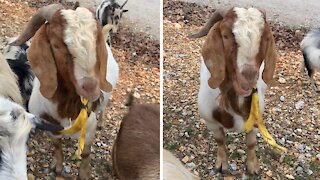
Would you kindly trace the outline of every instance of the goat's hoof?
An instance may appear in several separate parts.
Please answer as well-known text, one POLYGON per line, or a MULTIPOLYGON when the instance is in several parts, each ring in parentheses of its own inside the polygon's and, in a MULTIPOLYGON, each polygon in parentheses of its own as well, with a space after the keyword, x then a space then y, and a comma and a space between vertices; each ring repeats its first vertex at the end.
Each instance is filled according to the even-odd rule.
POLYGON ((80 169, 79 175, 79 179, 82 180, 87 180, 91 179, 91 173, 90 169, 80 169))
POLYGON ((247 161, 246 164, 247 170, 248 174, 253 175, 258 175, 259 173, 259 164, 256 158, 255 160, 251 161, 247 161))
POLYGON ((228 172, 228 164, 226 163, 221 162, 217 162, 215 167, 215 171, 218 172, 220 172, 222 174, 227 174, 228 172))

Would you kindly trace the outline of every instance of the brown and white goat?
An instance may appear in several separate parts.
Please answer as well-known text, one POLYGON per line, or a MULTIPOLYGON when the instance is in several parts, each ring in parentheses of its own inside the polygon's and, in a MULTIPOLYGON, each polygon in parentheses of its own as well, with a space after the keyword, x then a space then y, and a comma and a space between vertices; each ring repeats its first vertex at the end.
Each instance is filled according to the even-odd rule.
MULTIPOLYGON (((235 7, 226 12, 216 11, 203 29, 197 33, 189 36, 195 38, 207 36, 202 49, 202 56, 200 72, 200 88, 198 96, 198 105, 200 116, 206 120, 207 128, 214 132, 214 137, 218 145, 217 157, 215 167, 218 170, 227 171, 228 167, 226 140, 224 129, 233 130, 240 132, 244 130, 244 122, 248 119, 250 111, 253 88, 256 85, 259 96, 259 103, 261 114, 264 110, 264 95, 268 85, 272 82, 277 57, 275 48, 275 44, 273 36, 265 17, 265 13, 255 8, 239 8, 235 7)), ((256 140, 256 128, 246 135, 247 155, 247 171, 251 174, 258 172, 259 167, 255 152, 256 140)))
MULTIPOLYGON (((118 77, 118 65, 113 57, 110 49, 105 43, 101 28, 95 18, 94 13, 86 8, 80 7, 74 10, 65 10, 60 4, 53 4, 39 9, 33 17, 20 37, 11 44, 18 45, 33 37, 32 41, 27 54, 29 60, 36 77, 34 81, 34 85, 29 104, 29 109, 32 113, 40 116, 50 122, 67 127, 71 125, 78 115, 82 107, 80 96, 89 100, 89 114, 86 132, 85 145, 82 154, 82 158, 79 175, 81 179, 90 179, 90 148, 94 138, 96 127, 96 116, 100 114, 104 109, 112 89, 115 85, 118 77)), ((55 147, 55 172, 61 175, 63 168, 63 154, 61 141, 61 137, 70 137, 70 136, 56 135, 53 143, 55 147)), ((72 137, 79 137, 79 133, 75 133, 72 137)))
POLYGON ((160 105, 140 104, 134 104, 130 106, 130 110, 123 119, 115 143, 114 143, 112 156, 113 160, 113 167, 116 174, 122 180, 128 179, 133 180, 156 180, 160 179, 160 105))

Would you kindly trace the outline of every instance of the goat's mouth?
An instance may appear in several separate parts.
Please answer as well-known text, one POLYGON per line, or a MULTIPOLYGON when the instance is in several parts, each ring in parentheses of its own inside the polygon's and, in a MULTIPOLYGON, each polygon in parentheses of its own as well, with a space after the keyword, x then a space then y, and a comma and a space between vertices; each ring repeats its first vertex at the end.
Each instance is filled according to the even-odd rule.
POLYGON ((89 102, 93 102, 97 100, 100 96, 100 87, 96 79, 92 78, 81 78, 83 79, 79 80, 77 85, 76 86, 76 91, 78 95, 83 97, 89 101, 89 102))
POLYGON ((249 71, 244 71, 240 73, 238 72, 234 80, 233 81, 233 86, 237 94, 240 96, 246 97, 251 95, 252 91, 252 88, 255 87, 258 79, 258 74, 257 70, 254 69, 249 71))

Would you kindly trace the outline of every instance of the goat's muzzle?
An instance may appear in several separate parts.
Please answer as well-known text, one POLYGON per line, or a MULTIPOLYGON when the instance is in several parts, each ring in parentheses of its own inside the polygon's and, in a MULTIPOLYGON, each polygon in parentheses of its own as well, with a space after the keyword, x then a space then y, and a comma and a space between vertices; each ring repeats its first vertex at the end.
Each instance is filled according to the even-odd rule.
POLYGON ((89 77, 85 77, 78 81, 79 86, 77 88, 76 86, 77 92, 80 96, 82 96, 92 102, 98 99, 100 95, 100 88, 99 84, 95 78, 89 77))
POLYGON ((252 91, 252 88, 256 85, 258 77, 258 70, 255 66, 251 65, 245 65, 241 68, 241 72, 237 72, 237 75, 235 80, 233 80, 233 84, 236 91, 238 95, 242 96, 246 96, 245 97, 250 95, 252 91))

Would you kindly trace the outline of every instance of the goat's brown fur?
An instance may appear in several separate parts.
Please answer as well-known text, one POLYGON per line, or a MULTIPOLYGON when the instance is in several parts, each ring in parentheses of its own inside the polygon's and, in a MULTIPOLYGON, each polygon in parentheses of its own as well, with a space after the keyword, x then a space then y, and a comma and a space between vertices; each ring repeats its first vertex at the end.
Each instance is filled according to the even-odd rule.
POLYGON ((124 117, 113 148, 113 165, 115 172, 120 179, 159 179, 160 177, 160 109, 159 105, 132 105, 128 114, 124 117))

